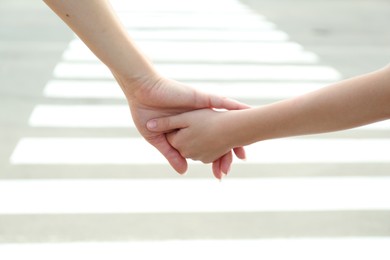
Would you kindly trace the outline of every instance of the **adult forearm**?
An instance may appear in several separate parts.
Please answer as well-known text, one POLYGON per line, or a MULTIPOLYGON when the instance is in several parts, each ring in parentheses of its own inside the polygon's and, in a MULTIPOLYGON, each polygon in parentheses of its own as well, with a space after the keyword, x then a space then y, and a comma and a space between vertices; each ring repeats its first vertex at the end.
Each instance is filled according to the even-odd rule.
POLYGON ((144 57, 131 40, 126 30, 114 12, 108 0, 43 0, 81 39, 101 61, 107 65, 115 74, 129 78, 138 78, 155 72, 149 61, 144 57))
POLYGON ((390 118, 390 66, 378 71, 358 77, 342 81, 319 90, 301 96, 251 110, 245 111, 248 115, 245 120, 247 132, 247 139, 243 142, 250 143, 267 139, 301 135, 314 134, 335 131, 351 128, 390 118))

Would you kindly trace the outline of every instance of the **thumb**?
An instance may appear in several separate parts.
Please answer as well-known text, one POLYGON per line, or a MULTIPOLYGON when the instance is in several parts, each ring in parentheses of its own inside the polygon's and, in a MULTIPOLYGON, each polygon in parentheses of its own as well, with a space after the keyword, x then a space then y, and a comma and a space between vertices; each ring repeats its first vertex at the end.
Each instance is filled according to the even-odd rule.
POLYGON ((209 95, 209 103, 212 108, 222 109, 231 110, 239 110, 246 109, 250 108, 250 106, 246 104, 240 102, 226 97, 223 97, 215 95, 209 95))
POLYGON ((148 130, 154 132, 159 132, 163 133, 170 132, 176 129, 184 128, 188 126, 185 119, 180 115, 175 115, 173 116, 163 117, 149 120, 146 125, 148 130))

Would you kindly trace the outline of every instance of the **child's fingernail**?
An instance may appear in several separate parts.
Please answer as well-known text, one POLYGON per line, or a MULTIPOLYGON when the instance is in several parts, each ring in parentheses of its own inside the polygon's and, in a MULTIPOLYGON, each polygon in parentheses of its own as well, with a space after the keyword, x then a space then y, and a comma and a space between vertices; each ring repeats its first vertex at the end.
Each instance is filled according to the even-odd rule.
POLYGON ((157 126, 157 121, 155 120, 151 120, 147 122, 147 128, 150 129, 155 129, 157 126))
POLYGON ((226 172, 222 172, 226 177, 228 174, 231 170, 231 167, 230 165, 226 172))

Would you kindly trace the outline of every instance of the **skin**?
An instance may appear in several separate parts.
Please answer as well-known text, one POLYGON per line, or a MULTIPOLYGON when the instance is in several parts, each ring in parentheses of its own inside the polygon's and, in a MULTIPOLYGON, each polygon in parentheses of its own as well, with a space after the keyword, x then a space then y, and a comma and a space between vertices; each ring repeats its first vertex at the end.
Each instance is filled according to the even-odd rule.
MULTIPOLYGON (((155 68, 136 46, 119 20, 107 0, 43 0, 47 5, 70 27, 90 49, 111 71, 124 93, 128 102, 135 125, 143 137, 163 154, 175 170, 180 173, 184 173, 187 169, 187 161, 168 141, 165 134, 151 131, 146 128, 146 123, 149 119, 178 114, 196 109, 207 108, 221 108, 231 110, 248 108, 244 104, 225 98, 200 92, 181 83, 165 78, 156 72, 155 68)), ((232 161, 232 151, 230 150, 213 161, 213 171, 216 178, 221 178, 223 173, 227 173, 232 161)), ((245 158, 245 153, 242 147, 234 148, 235 154, 240 158, 245 158)))
POLYGON ((209 109, 204 109, 169 117, 155 119, 148 122, 148 126, 151 131, 167 133, 169 142, 185 157, 209 163, 233 148, 250 144, 263 140, 286 137, 323 133, 348 129, 372 123, 390 118, 390 66, 381 69, 368 74, 346 80, 300 96, 260 107, 237 111, 219 112, 209 109))

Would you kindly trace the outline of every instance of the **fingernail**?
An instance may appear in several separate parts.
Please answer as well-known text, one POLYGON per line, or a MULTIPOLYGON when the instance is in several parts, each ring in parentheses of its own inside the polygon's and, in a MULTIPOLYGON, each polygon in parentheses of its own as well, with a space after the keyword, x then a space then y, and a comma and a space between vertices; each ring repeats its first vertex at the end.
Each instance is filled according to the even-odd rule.
POLYGON ((157 126, 157 121, 155 120, 151 120, 147 122, 147 128, 150 129, 155 129, 157 126))
POLYGON ((228 174, 231 170, 231 166, 229 166, 228 170, 225 172, 222 171, 222 172, 226 177, 228 174))

